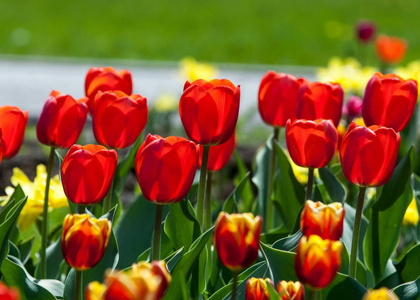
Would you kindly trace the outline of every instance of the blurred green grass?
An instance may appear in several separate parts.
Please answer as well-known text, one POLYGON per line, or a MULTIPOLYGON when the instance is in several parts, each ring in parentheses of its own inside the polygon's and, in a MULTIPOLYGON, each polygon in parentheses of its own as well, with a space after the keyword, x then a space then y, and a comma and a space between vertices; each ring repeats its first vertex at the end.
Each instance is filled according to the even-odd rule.
MULTIPOLYGON (((147 1, 75 0, 71 1, 35 0, 3 0, 0 6, 0 54, 16 54, 54 56, 139 59, 144 60, 178 60, 186 56, 192 56, 201 61, 220 62, 270 64, 325 65, 331 56, 351 56, 358 50, 354 39, 354 25, 361 17, 376 22, 379 32, 402 37, 408 40, 409 49, 405 62, 418 58, 420 47, 419 28, 420 23, 419 12, 420 4, 418 0, 389 0, 377 1, 369 0, 343 1, 275 0, 245 1, 233 0, 193 1, 187 0, 171 1, 167 0, 147 1)), ((368 62, 376 64, 372 48, 368 62)))

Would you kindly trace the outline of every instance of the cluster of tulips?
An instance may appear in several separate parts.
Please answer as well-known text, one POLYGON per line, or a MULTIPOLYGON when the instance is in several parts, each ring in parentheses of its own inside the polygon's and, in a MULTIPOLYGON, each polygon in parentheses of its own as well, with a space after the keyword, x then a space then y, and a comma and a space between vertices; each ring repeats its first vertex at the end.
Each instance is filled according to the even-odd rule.
MULTIPOLYGON (((351 122, 345 133, 339 133, 344 94, 340 84, 309 82, 305 79, 270 71, 262 78, 258 98, 258 106, 262 119, 274 129, 268 168, 264 169, 267 186, 264 199, 254 211, 260 215, 255 216, 250 212, 237 213, 237 203, 230 208, 224 207, 217 217, 213 215, 211 197, 212 172, 218 171, 227 164, 235 148, 235 131, 240 106, 240 87, 225 79, 186 81, 179 103, 179 114, 188 139, 174 136, 164 137, 150 134, 142 141, 141 134, 147 124, 148 110, 146 98, 132 92, 131 73, 125 70, 119 72, 109 67, 89 69, 85 83, 85 97, 78 100, 54 90, 44 105, 36 126, 38 141, 50 147, 46 181, 41 234, 42 239, 39 257, 39 279, 47 278, 48 225, 50 181, 54 159, 59 161, 61 183, 71 211, 64 219, 60 240, 62 256, 73 271, 65 274, 64 298, 84 299, 188 299, 188 285, 194 286, 209 299, 221 299, 230 293, 233 300, 242 293, 239 284, 243 283, 246 300, 270 299, 299 300, 308 297, 312 300, 333 281, 340 267, 345 247, 341 241, 345 217, 345 205, 337 202, 323 204, 315 200, 319 191, 314 187, 314 170, 327 167, 338 151, 344 177, 360 189, 354 220, 348 275, 355 280, 359 238, 366 188, 383 186, 391 177, 397 162, 401 131, 406 127, 414 111, 418 94, 416 81, 403 79, 395 74, 374 74, 368 84, 363 98, 362 115, 367 127, 351 122), (267 252, 260 242, 262 234, 266 244, 270 233, 274 235, 287 206, 278 209, 275 194, 278 173, 277 150, 280 131, 284 126, 287 149, 294 163, 309 170, 303 207, 300 213, 300 229, 288 232, 294 241, 294 278, 281 278, 274 290, 272 273, 267 279, 251 277, 267 252), (140 261, 121 271, 112 270, 116 265, 109 265, 103 282, 84 282, 84 273, 98 265, 106 254, 109 244, 115 242, 113 221, 118 210, 120 181, 133 168, 143 197, 155 205, 155 221, 151 248, 144 253, 137 253, 140 261), (92 119, 93 134, 98 144, 78 145, 77 141, 89 114, 92 119), (214 290, 221 271, 218 261, 232 274, 228 289, 214 290), (185 237, 180 241, 173 237, 170 226, 178 226, 180 221, 186 231, 176 234, 187 235, 192 225, 198 232, 197 237, 185 237), (167 239, 182 248, 164 257, 162 242, 167 239), (120 159, 117 150, 130 147, 127 160, 120 159), (200 169, 197 193, 192 189, 197 170, 200 169), (57 148, 70 148, 62 159, 57 148), (176 218, 177 213, 184 217, 170 223, 168 217, 176 218), (213 232, 213 245, 207 240, 213 232), (162 218, 167 215, 163 228, 162 233, 162 218), (202 277, 209 279, 199 284, 202 277), (190 203, 197 198, 195 207, 190 203), (300 281, 289 281, 297 277, 300 281)), ((22 142, 28 115, 13 107, 5 107, 0 110, 2 156, 8 159, 17 153, 22 142)), ((380 290, 367 292, 365 299, 375 299, 380 290)), ((23 299, 30 299, 28 292, 20 288, 23 299)), ((138 227, 138 239, 148 239, 138 227)), ((388 297, 395 297, 387 290, 388 297)))

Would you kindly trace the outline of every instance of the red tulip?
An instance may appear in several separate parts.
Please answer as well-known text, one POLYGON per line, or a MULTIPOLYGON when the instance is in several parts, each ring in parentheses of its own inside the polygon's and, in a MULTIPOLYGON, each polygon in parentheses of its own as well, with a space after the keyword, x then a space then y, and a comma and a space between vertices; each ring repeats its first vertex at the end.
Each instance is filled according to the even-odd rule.
POLYGON ((20 296, 19 292, 16 288, 12 287, 9 287, 2 282, 0 282, 0 299, 5 300, 20 300, 20 296))
POLYGON ((304 119, 312 120, 321 119, 331 119, 336 127, 338 126, 341 116, 343 101, 343 90, 340 84, 336 83, 326 83, 314 82, 305 84, 304 84, 299 91, 297 108, 297 119, 304 119))
POLYGON ((267 278, 266 279, 260 278, 255 278, 253 277, 249 279, 248 280, 246 284, 245 299, 246 300, 269 300, 269 294, 268 287, 266 287, 270 284, 273 286, 271 279, 267 278))
POLYGON ((277 290, 281 298, 279 299, 284 300, 304 300, 305 293, 304 286, 298 281, 295 282, 291 281, 287 281, 289 282, 282 280, 284 281, 279 281, 277 286, 277 290))
POLYGON ((110 189, 117 163, 117 154, 115 150, 109 150, 102 146, 98 145, 88 145, 84 146, 78 145, 73 145, 64 158, 61 167, 61 179, 64 191, 68 199, 77 204, 89 205, 98 203, 104 199, 110 189))
POLYGON ((302 167, 315 168, 320 168, 324 167, 329 163, 337 148, 338 142, 338 135, 337 130, 331 120, 323 120, 319 119, 314 121, 306 120, 297 120, 292 123, 290 119, 286 125, 286 141, 288 150, 293 161, 298 165, 302 167))
POLYGON ((251 213, 233 214, 230 215, 224 212, 221 212, 218 217, 215 224, 213 241, 220 259, 224 266, 233 271, 239 271, 249 266, 257 259, 259 246, 262 220, 259 216, 254 217, 251 213))
POLYGON ((406 53, 407 48, 407 44, 406 40, 393 36, 387 36, 382 34, 378 36, 375 43, 376 53, 379 59, 383 62, 389 64, 394 64, 400 62, 404 57, 406 53))
POLYGON ((412 79, 405 80, 394 74, 389 74, 383 75, 380 73, 375 73, 368 83, 365 91, 362 110, 363 118, 367 126, 375 125, 379 125, 392 128, 398 132, 403 130, 408 123, 414 111, 417 100, 418 91, 417 82, 412 79))
POLYGON ((97 92, 99 91, 103 92, 108 91, 120 90, 126 94, 131 95, 132 93, 132 82, 131 73, 127 70, 116 71, 113 67, 100 67, 96 68, 92 67, 89 70, 86 76, 85 83, 85 93, 89 100, 88 102, 89 110, 92 113, 94 106, 95 97, 97 92))
POLYGON ((168 204, 180 201, 186 196, 193 182, 196 170, 196 149, 195 144, 181 137, 171 137, 163 138, 157 135, 149 135, 139 149, 135 161, 135 168, 137 179, 143 194, 146 199, 152 202, 160 204, 168 204))
POLYGON ((37 123, 36 130, 38 141, 45 145, 61 148, 68 148, 72 145, 75 144, 83 128, 86 121, 88 109, 86 103, 87 98, 82 98, 76 101, 71 96, 63 94, 54 90, 46 101, 37 123))
POLYGON ((146 125, 148 116, 147 99, 137 94, 129 96, 120 91, 113 91, 111 92, 98 92, 96 97, 95 104, 92 115, 92 124, 95 137, 98 142, 108 147, 119 149, 127 147, 134 143, 146 125))
MULTIPOLYGON (((230 159, 235 149, 236 143, 235 132, 227 142, 214 146, 210 146, 209 153, 207 169, 210 171, 217 171, 221 169, 226 166, 230 159)), ((197 168, 201 167, 202 158, 203 146, 197 144, 198 152, 197 150, 198 158, 198 163, 197 168)))
POLYGON ((298 277, 302 283, 307 284, 314 288, 323 288, 330 284, 336 275, 341 263, 341 257, 343 245, 340 241, 323 240, 322 238, 316 235, 312 235, 308 238, 304 235, 299 242, 295 259, 295 270, 298 277))
POLYGON ((101 259, 104 254, 108 244, 111 231, 111 222, 106 219, 96 219, 91 217, 87 214, 68 214, 64 220, 61 244, 62 252, 63 256, 68 264, 77 270, 82 271, 94 267, 101 259))
POLYGON ((204 80, 200 79, 191 83, 187 81, 185 84, 183 93, 180 100, 179 109, 181 120, 188 137, 195 142, 202 145, 217 145, 225 142, 233 135, 236 125, 239 111, 240 91, 239 86, 235 87, 229 80, 223 79, 219 80, 215 79, 208 82, 204 80))
POLYGON ((18 152, 23 142, 24 135, 27 122, 28 118, 28 111, 23 112, 17 107, 8 106, 0 107, 0 118, 1 138, 1 142, 3 149, 3 158, 9 159, 15 156, 18 152))
POLYGON ((345 177, 352 183, 360 186, 369 187, 381 186, 387 182, 391 176, 396 164, 400 140, 400 135, 392 129, 376 125, 368 127, 359 126, 352 122, 349 127, 348 130, 341 143, 340 150, 340 156, 341 164, 345 177))
POLYGON ((303 78, 297 78, 292 75, 281 73, 276 73, 272 71, 268 71, 264 76, 261 81, 258 98, 258 106, 260 114, 264 122, 272 126, 281 127, 285 126, 288 119, 296 120, 297 101, 299 90, 302 85, 308 81, 303 78))
POLYGON ((339 240, 342 235, 345 212, 342 204, 337 202, 331 203, 327 205, 318 201, 314 202, 310 200, 307 200, 301 215, 300 227, 301 227, 302 234, 308 237, 312 235, 317 235, 324 239, 339 240))

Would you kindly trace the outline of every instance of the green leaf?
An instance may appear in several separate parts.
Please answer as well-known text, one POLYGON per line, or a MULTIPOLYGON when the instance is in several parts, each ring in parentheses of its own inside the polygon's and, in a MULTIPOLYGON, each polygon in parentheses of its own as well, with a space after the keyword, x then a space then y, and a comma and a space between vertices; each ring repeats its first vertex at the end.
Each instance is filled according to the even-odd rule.
POLYGON ((236 187, 242 184, 245 178, 248 177, 241 191, 241 197, 242 201, 240 207, 241 211, 248 212, 252 210, 254 199, 254 194, 251 183, 250 178, 250 173, 238 152, 236 148, 234 151, 234 156, 238 170, 238 174, 234 181, 236 187))
POLYGON ((243 192, 249 183, 250 177, 250 172, 249 172, 245 174, 245 175, 239 182, 235 188, 228 197, 224 203, 223 206, 222 210, 229 213, 233 213, 238 211, 237 208, 239 201, 244 193, 243 192))
POLYGON ((54 280, 42 280, 38 282, 33 277, 29 275, 20 261, 13 257, 10 256, 4 260, 1 267, 4 282, 8 285, 17 287, 21 295, 21 300, 54 300, 58 297, 62 297, 64 288, 64 286, 61 282, 54 280))
POLYGON ((403 282, 413 281, 420 277, 420 244, 418 244, 409 250, 401 261, 395 265, 397 271, 401 278, 403 282))
POLYGON ((275 177, 274 192, 274 200, 279 204, 280 210, 279 212, 286 227, 289 231, 293 230, 297 218, 298 218, 301 208, 304 203, 305 191, 301 184, 297 180, 294 175, 292 168, 288 159, 282 148, 276 142, 275 147, 279 167, 279 171, 275 177))
POLYGON ((18 246, 21 256, 21 258, 20 258, 23 264, 25 264, 30 257, 32 247, 34 243, 34 237, 32 237, 20 243, 20 245, 18 246))
POLYGON ((368 230, 364 241, 365 261, 369 269, 374 275, 378 283, 384 274, 386 264, 396 249, 399 240, 401 223, 406 210, 413 197, 412 189, 410 183, 410 177, 413 171, 414 165, 414 149, 412 148, 396 167, 390 180, 384 185, 380 196, 376 203, 374 203, 370 212, 368 230))
MULTIPOLYGON (((58 150, 59 149, 55 149, 55 155, 57 159, 58 164, 58 168, 59 172, 58 173, 60 182, 62 182, 61 177, 61 169, 63 158, 60 154, 58 150)), ((70 212, 73 214, 77 213, 77 205, 68 199, 67 200, 67 201, 69 205, 70 212)))
MULTIPOLYGON (((272 300, 281 300, 280 296, 275 289, 271 284, 267 284, 267 286, 269 293, 269 299, 272 300)), ((282 296, 284 293, 283 291, 282 296)))
POLYGON ((419 105, 420 104, 416 103, 416 106, 412 116, 411 117, 409 122, 405 128, 400 132, 401 139, 399 151, 399 154, 403 154, 401 156, 408 152, 412 146, 416 146, 418 142, 418 134, 419 112, 419 105))
POLYGON ((401 300, 418 300, 420 296, 420 278, 417 278, 415 281, 409 282, 398 286, 392 290, 399 298, 401 300))
POLYGON ((321 178, 328 193, 332 202, 339 202, 344 203, 345 199, 346 201, 347 194, 346 190, 342 183, 331 173, 329 169, 325 168, 318 169, 320 177, 321 178))
POLYGON ((322 290, 322 300, 338 300, 336 299, 345 300, 349 300, 362 299, 364 294, 366 293, 367 289, 354 279, 346 275, 339 273, 338 272, 333 281, 327 287, 322 290))
POLYGON ((273 249, 281 250, 286 251, 290 251, 294 250, 297 246, 302 236, 302 232, 299 230, 294 234, 289 236, 281 239, 274 243, 272 246, 273 249))
POLYGON ((269 269, 269 273, 274 282, 278 282, 280 280, 293 281, 297 281, 298 279, 295 272, 294 267, 294 259, 296 254, 291 252, 275 249, 265 244, 261 243, 261 248, 266 258, 267 265, 269 269))

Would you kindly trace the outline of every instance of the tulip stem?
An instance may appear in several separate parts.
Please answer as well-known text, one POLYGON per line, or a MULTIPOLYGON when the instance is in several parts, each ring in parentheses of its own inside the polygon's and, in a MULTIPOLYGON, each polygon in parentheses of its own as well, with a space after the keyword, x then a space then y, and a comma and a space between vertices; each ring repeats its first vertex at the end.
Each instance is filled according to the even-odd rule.
POLYGON ((52 170, 54 159, 55 147, 51 146, 47 168, 47 174, 45 190, 44 198, 43 215, 43 219, 41 233, 42 239, 41 243, 40 262, 40 278, 42 279, 46 278, 46 253, 48 233, 48 203, 50 186, 50 182, 52 170))
POLYGON ((314 169, 312 168, 308 168, 308 178, 306 190, 306 196, 305 201, 309 199, 311 199, 312 192, 313 188, 314 174, 314 169))
POLYGON ((103 208, 102 212, 104 216, 110 209, 111 207, 112 196, 114 188, 114 179, 113 177, 111 184, 110 191, 109 189, 108 193, 105 198, 103 204, 103 208))
POLYGON ((74 296, 74 300, 78 300, 82 299, 81 295, 82 291, 82 283, 83 275, 82 271, 75 270, 75 283, 74 296))
POLYGON ((212 172, 208 172, 207 174, 205 200, 205 218, 204 222, 203 231, 204 232, 211 227, 211 196, 212 176, 212 172))
POLYGON ((311 300, 317 300, 317 291, 311 288, 308 288, 309 292, 308 295, 308 299, 311 300))
POLYGON ((160 258, 160 253, 161 233, 161 225, 162 219, 163 205, 156 205, 156 206, 155 227, 153 236, 152 253, 152 260, 159 260, 160 258))
POLYGON ((271 147, 271 156, 268 183, 268 192, 266 202, 266 216, 265 220, 266 220, 265 226, 267 231, 273 228, 274 206, 272 199, 272 196, 274 184, 274 179, 276 163, 276 158, 275 145, 278 140, 280 129, 279 127, 274 127, 272 142, 271 147))
POLYGON ((85 212, 85 206, 81 204, 79 204, 76 206, 76 210, 78 214, 84 214, 85 212))
POLYGON ((231 300, 236 300, 237 291, 238 279, 238 272, 234 271, 233 272, 232 287, 231 300))
POLYGON ((204 218, 203 220, 204 212, 204 206, 205 190, 207 173, 207 169, 209 153, 210 146, 208 145, 204 145, 203 148, 202 158, 202 162, 200 172, 200 177, 198 194, 197 203, 197 218, 202 227, 204 226, 204 218))
POLYGON ((359 236, 360 232, 360 226, 363 209, 366 187, 360 187, 359 190, 359 194, 356 211, 355 219, 354 224, 352 241, 351 250, 350 260, 349 273, 349 277, 356 278, 357 253, 359 236))

